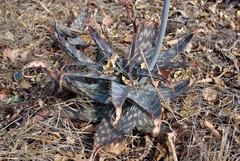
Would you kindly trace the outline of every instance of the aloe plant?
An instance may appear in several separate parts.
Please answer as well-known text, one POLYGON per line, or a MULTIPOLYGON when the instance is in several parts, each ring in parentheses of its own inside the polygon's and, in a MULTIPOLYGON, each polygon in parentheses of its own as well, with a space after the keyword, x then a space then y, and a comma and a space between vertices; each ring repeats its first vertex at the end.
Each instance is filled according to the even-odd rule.
POLYGON ((164 14, 160 31, 156 28, 156 23, 152 20, 142 29, 140 29, 140 23, 136 17, 136 12, 133 3, 129 0, 122 0, 134 27, 134 34, 132 43, 129 52, 124 55, 118 55, 111 46, 105 42, 94 28, 88 25, 88 30, 96 46, 100 56, 94 61, 87 57, 76 48, 77 45, 83 48, 90 46, 82 40, 80 35, 74 36, 72 30, 84 31, 88 13, 88 4, 84 5, 82 11, 69 27, 64 27, 61 22, 57 22, 54 28, 48 28, 54 42, 60 46, 60 48, 78 62, 66 65, 63 69, 67 72, 63 73, 48 62, 39 61, 28 64, 25 68, 40 66, 47 70, 54 79, 59 82, 61 86, 91 100, 94 106, 86 108, 82 107, 81 113, 69 109, 64 112, 70 115, 74 115, 80 119, 85 120, 89 120, 100 123, 94 137, 94 150, 92 159, 100 148, 121 138, 135 128, 142 132, 158 134, 161 129, 161 102, 164 100, 172 100, 186 91, 190 80, 188 80, 172 83, 168 81, 166 77, 158 73, 167 69, 192 67, 197 65, 191 62, 170 62, 171 59, 181 52, 194 37, 194 32, 188 35, 171 48, 161 53, 160 52, 165 32, 170 1, 164 1, 164 14), (79 70, 75 72, 71 66, 77 66, 79 70), (164 83, 156 86, 155 81, 163 82, 164 83))

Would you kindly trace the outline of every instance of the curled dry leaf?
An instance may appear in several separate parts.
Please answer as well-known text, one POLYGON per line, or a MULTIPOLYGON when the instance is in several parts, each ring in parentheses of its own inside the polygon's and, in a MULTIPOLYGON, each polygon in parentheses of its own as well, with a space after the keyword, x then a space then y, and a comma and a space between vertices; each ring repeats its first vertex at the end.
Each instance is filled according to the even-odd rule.
POLYGON ((54 158, 54 161, 65 161, 70 159, 66 156, 63 156, 59 154, 56 154, 54 158))
POLYGON ((18 55, 19 57, 19 49, 15 49, 13 50, 9 49, 5 49, 3 52, 3 60, 8 61, 9 59, 11 63, 15 63, 17 60, 18 55))
POLYGON ((95 126, 97 125, 89 124, 81 128, 81 132, 95 132, 97 127, 95 126))
POLYGON ((133 37, 133 33, 129 33, 125 35, 124 41, 128 43, 132 42, 133 37))
POLYGON ((107 27, 111 25, 113 21, 113 20, 111 16, 106 16, 103 20, 103 25, 107 26, 107 27))
POLYGON ((199 80, 196 82, 201 84, 202 83, 209 83, 213 82, 213 79, 208 77, 208 78, 199 80))
POLYGON ((204 88, 203 96, 205 100, 210 101, 215 101, 217 98, 217 91, 213 89, 211 88, 213 87, 209 87, 205 89, 204 88))
POLYGON ((75 143, 75 139, 70 136, 67 136, 66 138, 67 144, 72 145, 75 143))
POLYGON ((7 89, 5 88, 1 90, 0 93, 0 103, 7 98, 7 95, 11 92, 7 89))
POLYGON ((20 60, 21 61, 25 60, 26 59, 27 59, 29 52, 27 51, 23 51, 20 49, 14 49, 12 50, 8 48, 9 49, 5 49, 3 52, 3 60, 8 61, 10 60, 11 63, 15 63, 20 60))
POLYGON ((7 95, 5 94, 0 94, 0 103, 7 98, 7 95))
POLYGON ((82 34, 81 36, 82 40, 88 44, 92 41, 92 38, 90 34, 82 34))
POLYGON ((234 115, 233 114, 231 110, 227 108, 223 108, 218 114, 218 116, 226 117, 234 115))
MULTIPOLYGON (((108 145, 103 148, 104 151, 108 153, 112 153, 110 154, 117 156, 121 154, 122 154, 123 151, 126 150, 127 147, 130 142, 130 139, 129 138, 125 138, 114 142, 113 143, 108 145)), ((100 153, 100 157, 106 157, 106 153, 100 153)))
POLYGON ((213 124, 206 120, 205 119, 204 124, 211 132, 212 132, 214 136, 219 137, 221 137, 221 134, 214 128, 213 124))
POLYGON ((240 143, 240 136, 235 136, 235 140, 239 145, 240 143))
POLYGON ((8 30, 5 34, 5 38, 12 41, 15 41, 15 37, 14 34, 9 31, 8 30))
POLYGON ((18 86, 24 89, 28 89, 32 87, 32 86, 29 82, 24 79, 18 83, 20 85, 18 86))
POLYGON ((177 43, 179 41, 176 39, 172 40, 165 42, 169 45, 173 45, 177 43))
POLYGON ((234 110, 234 119, 235 119, 237 124, 240 124, 240 114, 236 111, 238 110, 234 110))

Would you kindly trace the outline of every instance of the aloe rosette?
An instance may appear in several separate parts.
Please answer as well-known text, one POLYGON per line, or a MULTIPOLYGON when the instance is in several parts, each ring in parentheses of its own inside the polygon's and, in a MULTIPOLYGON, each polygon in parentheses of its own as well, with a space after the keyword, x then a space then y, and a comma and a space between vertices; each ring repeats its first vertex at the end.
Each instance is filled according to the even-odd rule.
POLYGON ((94 137, 94 149, 93 156, 102 147, 115 141, 121 138, 135 128, 142 132, 158 134, 161 129, 161 110, 162 112, 161 102, 165 100, 172 100, 186 91, 188 87, 189 80, 172 83, 167 80, 167 78, 159 73, 167 69, 192 67, 197 65, 191 62, 171 62, 170 60, 180 53, 191 41, 195 34, 192 33, 186 36, 171 48, 163 52, 158 56, 153 69, 151 71, 148 67, 155 50, 160 45, 156 43, 158 36, 158 30, 155 22, 151 19, 140 31, 140 23, 136 17, 135 9, 131 1, 122 1, 127 10, 129 18, 131 19, 134 27, 134 35, 130 50, 126 55, 121 55, 115 52, 113 48, 105 42, 94 28, 88 25, 88 30, 95 44, 100 55, 96 56, 96 61, 94 61, 83 54, 77 47, 85 48, 91 45, 83 41, 80 35, 72 33, 75 30, 84 31, 88 14, 88 4, 85 4, 81 12, 69 27, 65 27, 59 20, 53 28, 49 28, 49 32, 54 42, 60 46, 62 50, 74 59, 76 63, 66 65, 63 69, 67 72, 63 73, 48 62, 40 61, 36 61, 26 65, 24 69, 32 67, 41 67, 47 70, 54 79, 59 82, 61 86, 91 100, 92 107, 84 107, 80 110, 64 109, 68 115, 73 115, 82 120, 89 120, 100 123, 94 137), (140 81, 143 77, 148 78, 147 81, 140 81), (72 66, 77 66, 78 70, 73 70, 72 66), (155 84, 156 81, 164 82, 161 84, 155 84))

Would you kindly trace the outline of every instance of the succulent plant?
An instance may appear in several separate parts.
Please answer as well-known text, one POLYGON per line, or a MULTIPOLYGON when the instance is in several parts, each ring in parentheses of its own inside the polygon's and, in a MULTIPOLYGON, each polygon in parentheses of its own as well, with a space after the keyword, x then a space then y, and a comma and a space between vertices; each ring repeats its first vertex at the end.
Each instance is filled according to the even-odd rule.
POLYGON ((36 67, 41 67, 47 70, 54 79, 62 86, 84 97, 88 97, 93 103, 92 107, 83 108, 79 112, 69 109, 64 112, 70 115, 75 115, 83 120, 89 120, 100 123, 94 137, 94 148, 93 157, 100 148, 121 138, 135 128, 142 132, 158 134, 162 127, 160 129, 161 115, 162 108, 160 103, 164 100, 172 100, 186 91, 190 80, 188 80, 172 83, 168 80, 166 75, 162 74, 166 69, 181 68, 196 66, 196 64, 191 62, 170 62, 170 60, 182 51, 191 41, 195 34, 192 33, 186 36, 171 48, 161 53, 157 58, 153 58, 156 52, 156 48, 159 48, 160 44, 155 41, 159 39, 156 23, 152 20, 140 30, 140 23, 137 18, 133 4, 128 0, 122 0, 134 27, 134 34, 130 50, 126 55, 121 55, 115 52, 101 37, 91 26, 88 26, 88 30, 97 48, 99 54, 94 62, 75 47, 78 46, 85 48, 91 45, 82 40, 81 36, 73 33, 73 30, 83 31, 85 29, 88 12, 88 4, 84 5, 81 12, 69 27, 64 27, 59 20, 54 27, 48 29, 54 42, 60 46, 63 51, 78 62, 64 66, 60 71, 48 62, 38 61, 33 62, 25 66, 25 68, 36 67), (155 59, 154 67, 149 67, 150 62, 155 59), (73 70, 73 67, 77 67, 79 70, 73 70), (158 81, 164 84, 156 83, 158 81))

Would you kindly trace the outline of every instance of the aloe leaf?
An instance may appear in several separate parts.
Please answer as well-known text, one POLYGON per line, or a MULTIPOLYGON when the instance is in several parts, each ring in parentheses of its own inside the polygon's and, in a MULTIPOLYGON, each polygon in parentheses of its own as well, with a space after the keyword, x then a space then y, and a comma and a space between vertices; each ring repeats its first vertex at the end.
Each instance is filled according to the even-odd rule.
MULTIPOLYGON (((151 59, 149 65, 149 70, 152 71, 155 66, 161 50, 164 37, 166 30, 168 18, 168 16, 170 5, 170 0, 164 0, 164 5, 162 13, 163 13, 162 16, 160 28, 160 30, 158 34, 157 43, 155 50, 152 56, 151 55, 151 59)), ((139 82, 141 84, 145 83, 147 79, 146 77, 142 77, 139 82)))
POLYGON ((171 87, 170 89, 168 86, 169 85, 163 85, 165 86, 158 87, 158 89, 161 95, 160 99, 163 100, 172 100, 179 96, 180 95, 187 90, 187 88, 190 82, 189 80, 185 80, 187 81, 182 81, 176 82, 172 85, 174 85, 174 92, 171 87))
POLYGON ((160 116, 161 110, 161 106, 160 99, 158 93, 154 87, 150 85, 146 85, 145 87, 141 88, 137 88, 136 91, 132 90, 129 92, 127 97, 133 102, 137 104, 140 107, 147 112, 152 119, 159 118, 160 116))
MULTIPOLYGON (((151 119, 150 118, 147 114, 141 111, 139 117, 136 121, 136 126, 135 128, 140 132, 146 133, 150 133, 151 134, 153 132, 154 126, 153 120, 151 119)), ((169 126, 162 123, 161 123, 160 127, 160 131, 161 133, 165 133, 172 132, 172 131, 169 126)), ((142 109, 140 109, 136 106, 135 105, 136 111, 140 110, 142 109)), ((139 113, 138 111, 137 113, 139 113)))
POLYGON ((162 63, 157 63, 158 70, 155 71, 167 69, 180 68, 195 67, 196 67, 196 63, 192 62, 166 62, 162 63))
POLYGON ((98 79, 113 80, 117 80, 117 77, 114 75, 105 74, 94 72, 70 72, 72 73, 68 73, 64 75, 67 76, 74 78, 78 77, 83 78, 89 78, 98 79))
POLYGON ((171 48, 165 51, 161 54, 159 56, 157 60, 157 63, 165 62, 170 60, 182 51, 191 41, 194 36, 194 33, 193 33, 189 34, 189 35, 185 37, 177 43, 171 48))
POLYGON ((92 63, 93 63, 93 61, 81 53, 80 52, 80 51, 76 49, 76 47, 72 45, 63 37, 59 34, 58 33, 58 38, 61 46, 66 53, 73 58, 78 60, 79 62, 92 63))
POLYGON ((61 43, 58 37, 60 37, 57 35, 60 35, 62 37, 66 37, 68 42, 72 45, 77 45, 83 48, 88 47, 90 44, 85 43, 81 38, 81 37, 79 34, 78 36, 73 38, 72 35, 72 31, 68 28, 63 26, 62 22, 61 21, 57 21, 55 27, 55 31, 53 32, 54 31, 49 31, 51 35, 51 39, 57 44, 61 44, 61 43))
POLYGON ((108 58, 110 58, 114 53, 113 49, 106 43, 103 40, 99 34, 90 26, 88 27, 90 28, 88 28, 91 35, 98 48, 98 49, 102 55, 103 55, 108 58))
POLYGON ((128 93, 130 89, 130 87, 128 86, 122 85, 113 81, 111 83, 111 99, 113 104, 116 109, 116 117, 114 122, 113 123, 114 127, 119 121, 122 113, 122 107, 127 97, 128 93))
POLYGON ((73 37, 73 34, 72 34, 74 30, 83 31, 85 27, 85 25, 88 15, 88 4, 87 4, 83 6, 82 10, 75 19, 72 23, 71 25, 70 23, 70 28, 68 27, 64 27, 64 26, 61 21, 57 21, 56 24, 56 29, 59 34, 63 37, 67 37, 68 42, 73 45, 77 45, 84 48, 90 45, 83 41, 80 35, 78 35, 75 37, 73 37))
POLYGON ((49 116, 58 116, 60 113, 61 117, 66 117, 73 120, 78 120, 96 123, 101 121, 106 114, 106 112, 109 108, 109 107, 105 105, 95 104, 87 104, 81 103, 81 105, 77 105, 78 107, 76 108, 75 106, 71 107, 65 106, 60 109, 59 108, 58 106, 54 106, 48 109, 50 112, 49 116))
POLYGON ((124 107, 122 116, 119 121, 119 122, 116 127, 112 126, 111 121, 111 119, 112 111, 109 112, 109 116, 106 116, 99 125, 94 137, 94 146, 97 147, 101 147, 106 145, 112 143, 112 142, 122 138, 123 136, 127 134, 135 127, 136 123, 136 121, 139 117, 140 111, 138 111, 139 113, 134 109, 137 109, 133 106, 129 107, 131 108, 125 108, 124 107))
POLYGON ((62 79, 62 85, 67 88, 67 89, 83 96, 86 96, 97 102, 103 103, 107 104, 110 103, 110 96, 108 91, 109 85, 109 81, 104 81, 100 83, 90 84, 85 82, 80 78, 72 78, 68 76, 67 76, 62 79))
POLYGON ((111 83, 111 94, 112 102, 116 109, 117 108, 121 108, 127 97, 128 93, 130 89, 130 87, 125 85, 120 84, 113 81, 111 83))
POLYGON ((72 35, 72 34, 71 30, 67 27, 64 26, 62 22, 63 21, 58 20, 57 22, 56 20, 55 28, 58 34, 59 34, 63 37, 71 37, 72 35))
POLYGON ((152 21, 150 21, 143 29, 140 33, 138 38, 137 41, 137 46, 135 51, 135 55, 138 54, 139 56, 136 57, 136 62, 140 63, 142 59, 141 55, 140 57, 140 51, 142 51, 146 57, 146 59, 149 59, 151 55, 149 55, 147 51, 155 46, 155 43, 157 35, 157 28, 156 24, 152 21))
MULTIPOLYGON (((139 77, 150 77, 149 71, 146 69, 140 69, 142 70, 137 70, 136 75, 139 77)), ((163 77, 161 76, 163 75, 159 75, 158 72, 158 71, 155 71, 151 72, 151 74, 152 78, 157 79, 163 81, 167 80, 163 77)))
MULTIPOLYGON (((73 63, 67 64, 64 68, 64 69, 67 68, 72 68, 70 67, 75 66, 81 69, 86 69, 86 68, 92 71, 96 71, 99 70, 99 71, 103 70, 102 65, 103 64, 94 64, 82 62, 75 62, 77 63, 73 63)), ((68 70, 69 72, 73 70, 68 70)))
MULTIPOLYGON (((161 70, 177 68, 184 68, 191 67, 195 67, 198 65, 194 62, 164 62, 166 63, 162 63, 158 64, 157 62, 157 68, 158 66, 157 70, 155 67, 154 69, 151 73, 151 75, 154 79, 158 79, 163 81, 166 79, 157 73, 161 70)), ((137 76, 146 77, 150 77, 150 75, 147 69, 139 69, 141 70, 137 70, 136 74, 137 76)))
MULTIPOLYGON (((172 85, 174 85, 174 90, 173 92, 172 88, 166 87, 159 87, 158 89, 162 97, 160 97, 162 102, 163 98, 165 100, 172 100, 179 96, 185 92, 187 91, 188 83, 189 85, 189 80, 185 80, 187 81, 176 82, 172 85)), ((138 106, 135 106, 136 110, 135 108, 136 113, 139 113, 139 117, 136 121, 136 128, 141 132, 148 133, 152 133, 153 127, 154 129, 154 124, 152 119, 144 112, 136 112, 139 110, 141 111, 138 106)), ((166 126, 161 124, 161 127, 160 132, 170 132, 171 130, 166 126)))
MULTIPOLYGON (((70 28, 75 30, 84 31, 85 27, 85 24, 87 20, 88 15, 88 11, 89 7, 88 8, 88 3, 87 3, 83 6, 82 10, 70 25, 70 28)), ((79 35, 78 34, 75 38, 69 37, 67 38, 69 42, 73 45, 77 45, 84 48, 89 46, 91 44, 88 44, 82 40, 81 36, 79 35)))
POLYGON ((85 27, 85 24, 88 16, 88 12, 89 6, 88 8, 88 3, 87 3, 84 5, 83 6, 81 11, 75 19, 70 25, 71 28, 76 30, 83 31, 85 27))
POLYGON ((78 37, 72 38, 68 37, 67 39, 69 40, 67 41, 73 45, 77 45, 83 48, 85 48, 89 46, 91 44, 88 44, 82 40, 81 36, 76 36, 78 37))

